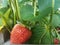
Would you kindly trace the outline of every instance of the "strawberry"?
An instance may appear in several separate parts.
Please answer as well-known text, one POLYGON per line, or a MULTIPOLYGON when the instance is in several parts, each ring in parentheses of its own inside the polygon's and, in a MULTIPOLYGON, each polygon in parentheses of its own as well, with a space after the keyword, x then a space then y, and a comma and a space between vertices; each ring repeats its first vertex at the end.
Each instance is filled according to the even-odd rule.
POLYGON ((54 39, 54 44, 59 44, 59 40, 58 39, 54 39))
POLYGON ((32 35, 32 32, 27 28, 19 24, 16 24, 13 28, 11 32, 10 38, 10 42, 14 44, 22 44, 29 40, 32 35))

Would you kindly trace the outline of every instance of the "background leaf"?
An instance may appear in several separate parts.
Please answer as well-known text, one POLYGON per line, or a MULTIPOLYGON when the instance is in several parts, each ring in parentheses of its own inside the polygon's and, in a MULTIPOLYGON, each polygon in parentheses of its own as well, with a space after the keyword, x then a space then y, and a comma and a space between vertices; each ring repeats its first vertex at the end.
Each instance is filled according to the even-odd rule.
POLYGON ((54 8, 56 11, 59 7, 60 9, 60 0, 55 0, 54 8))
POLYGON ((52 25, 56 27, 59 26, 60 28, 60 15, 56 14, 54 14, 52 20, 52 25))
POLYGON ((8 1, 6 0, 0 0, 0 8, 2 8, 7 7, 8 1))

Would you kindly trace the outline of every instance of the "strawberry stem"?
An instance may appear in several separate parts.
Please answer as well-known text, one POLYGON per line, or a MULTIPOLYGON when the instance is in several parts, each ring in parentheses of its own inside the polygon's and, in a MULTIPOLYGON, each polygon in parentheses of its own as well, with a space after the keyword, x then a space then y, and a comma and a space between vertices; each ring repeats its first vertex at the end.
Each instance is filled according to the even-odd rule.
POLYGON ((37 6, 36 8, 37 5, 36 0, 33 0, 34 12, 34 18, 36 15, 37 6))
POLYGON ((10 34, 10 30, 11 29, 7 28, 7 25, 6 28, 10 34))
MULTIPOLYGON (((52 0, 52 9, 50 17, 50 21, 49 26, 50 24, 50 31, 49 29, 50 33, 50 37, 52 38, 51 34, 52 36, 51 31, 52 27, 51 22, 52 24, 52 19, 54 12, 54 0, 52 0)), ((52 41, 53 41, 53 40, 52 39, 52 41)))
POLYGON ((19 21, 21 18, 20 13, 20 9, 18 4, 18 0, 15 0, 16 8, 16 12, 18 16, 19 21))

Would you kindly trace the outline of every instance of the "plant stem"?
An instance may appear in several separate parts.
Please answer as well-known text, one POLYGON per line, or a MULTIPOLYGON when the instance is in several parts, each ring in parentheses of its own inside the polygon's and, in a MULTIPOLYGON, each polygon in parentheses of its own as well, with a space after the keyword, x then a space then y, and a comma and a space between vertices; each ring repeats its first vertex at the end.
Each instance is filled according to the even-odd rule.
POLYGON ((52 21, 52 16, 54 13, 54 0, 52 0, 52 9, 50 17, 50 24, 52 21))
POLYGON ((37 5, 36 0, 33 0, 34 12, 34 18, 36 15, 37 6, 36 8, 37 5))
MULTIPOLYGON (((9 3, 14 15, 13 16, 14 21, 13 19, 14 24, 15 26, 16 22, 15 12, 16 13, 14 2, 11 0, 9 0, 9 3)), ((16 0, 14 0, 14 1, 15 1, 16 0)))
POLYGON ((14 14, 14 26, 16 24, 16 20, 15 11, 14 14))
POLYGON ((20 9, 18 4, 18 0, 15 0, 16 8, 16 13, 18 16, 19 21, 21 18, 20 13, 20 9))
MULTIPOLYGON (((51 29, 52 31, 52 27, 51 23, 52 25, 52 20, 54 13, 54 0, 52 0, 52 9, 50 17, 50 24, 49 22, 50 28, 49 27, 50 31, 49 29, 50 33, 50 37, 52 38, 51 29)), ((53 40, 52 39, 52 41, 53 41, 53 40)))
POLYGON ((10 30, 11 29, 7 28, 7 25, 6 28, 10 34, 10 30))
POLYGON ((52 0, 52 9, 50 17, 50 24, 49 22, 50 26, 50 31, 52 27, 52 25, 51 25, 54 12, 54 0, 52 0))

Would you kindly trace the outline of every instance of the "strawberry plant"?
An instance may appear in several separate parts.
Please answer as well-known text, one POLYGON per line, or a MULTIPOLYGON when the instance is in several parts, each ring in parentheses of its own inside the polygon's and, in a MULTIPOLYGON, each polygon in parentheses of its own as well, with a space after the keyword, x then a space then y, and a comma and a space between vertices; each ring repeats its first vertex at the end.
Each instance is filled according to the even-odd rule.
POLYGON ((15 43, 19 43, 20 45, 20 43, 35 44, 49 44, 60 43, 59 41, 60 39, 60 32, 59 34, 60 30, 59 32, 60 28, 60 20, 59 22, 60 18, 60 0, 2 0, 0 2, 1 2, 0 7, 0 30, 5 27, 9 32, 11 35, 10 34, 11 38, 10 37, 11 41, 14 39, 18 39, 16 41, 12 41, 15 43), (18 31, 15 26, 15 30, 14 27, 16 24, 20 24, 21 25, 22 24, 27 28, 29 29, 27 33, 27 31, 24 33, 22 34, 28 33, 26 34, 30 34, 29 31, 33 32, 32 33, 32 35, 29 35, 25 36, 27 35, 22 36, 22 38, 25 37, 23 41, 21 40, 23 42, 20 42, 18 38, 19 36, 21 38, 22 32, 18 34, 17 32, 16 34, 16 30, 18 33, 20 30, 24 31, 25 29, 22 30, 20 27, 18 31), (17 38, 14 38, 15 33, 18 37, 17 38), (13 35, 12 34, 13 31, 15 31, 13 35), (4 3, 2 2, 4 1, 4 3), (27 40, 29 41, 26 41, 27 40))

